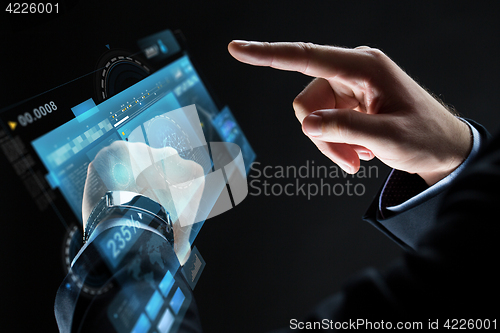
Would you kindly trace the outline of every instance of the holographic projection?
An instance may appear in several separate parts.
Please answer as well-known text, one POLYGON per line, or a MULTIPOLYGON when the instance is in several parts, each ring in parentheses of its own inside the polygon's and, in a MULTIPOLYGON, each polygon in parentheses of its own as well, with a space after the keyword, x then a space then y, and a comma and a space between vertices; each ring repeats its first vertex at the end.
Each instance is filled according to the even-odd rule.
MULTIPOLYGON (((246 175, 256 156, 227 106, 220 113, 185 53, 181 54, 167 65, 149 74, 149 67, 142 63, 134 65, 132 58, 118 56, 103 64, 98 98, 85 99, 70 109, 76 117, 32 141, 31 145, 47 170, 46 179, 52 189, 58 189, 81 224, 70 229, 64 252, 68 273, 56 297, 56 315, 59 325, 92 327, 91 318, 98 318, 105 312, 110 331, 125 332, 175 332, 182 324, 184 316, 190 311, 192 292, 206 263, 193 243, 205 221, 238 205, 248 194, 246 175), (106 218, 95 225, 88 240, 82 245, 82 238, 89 217, 105 198, 120 193, 158 204, 156 211, 144 211, 127 201, 106 218), (173 223, 173 241, 159 228, 157 214, 163 208, 173 223), (120 76, 116 66, 124 61, 136 74, 131 82, 120 76), (77 310, 90 299, 93 306, 82 316, 77 310), (121 89, 114 89, 113 81, 119 81, 121 89)), ((166 57, 167 52, 181 50, 168 30, 144 39, 139 44, 147 58, 166 57)))
MULTIPOLYGON (((117 285, 112 291, 116 294, 110 303, 99 305, 108 309, 108 319, 118 332, 147 332, 151 329, 167 332, 180 326, 184 315, 188 310, 191 298, 188 286, 194 288, 202 270, 202 259, 198 250, 191 252, 191 245, 200 227, 192 229, 195 224, 201 225, 205 220, 221 213, 240 203, 247 196, 246 170, 241 151, 236 144, 224 142, 206 143, 194 105, 166 112, 164 108, 171 97, 167 97, 162 103, 158 103, 148 112, 136 117, 119 131, 129 134, 126 140, 117 140, 104 147, 98 145, 89 151, 99 150, 89 164, 82 200, 82 217, 85 225, 87 219, 102 197, 111 191, 125 191, 129 193, 139 193, 161 204, 171 216, 173 221, 173 244, 151 227, 152 218, 145 213, 135 211, 134 205, 121 211, 119 215, 102 221, 73 261, 71 272, 55 303, 70 303, 76 299, 70 292, 78 287, 77 283, 93 277, 96 265, 105 265, 106 277, 113 276, 117 285), (179 130, 184 140, 169 141, 172 136, 169 131, 179 130), (167 121, 165 126, 155 127, 151 124, 167 121), (188 271, 178 269, 187 262, 188 271), (137 317, 136 321, 130 321, 130 317, 137 317)), ((72 317, 72 312, 65 307, 66 317, 72 317)))

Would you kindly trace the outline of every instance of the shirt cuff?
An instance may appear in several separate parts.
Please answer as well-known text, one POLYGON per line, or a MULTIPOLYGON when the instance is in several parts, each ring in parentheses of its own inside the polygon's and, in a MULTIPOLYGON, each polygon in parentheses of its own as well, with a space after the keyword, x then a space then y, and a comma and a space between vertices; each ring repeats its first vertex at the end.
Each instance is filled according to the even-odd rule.
POLYGON ((429 187, 421 177, 415 174, 410 174, 403 171, 393 169, 386 181, 379 197, 379 211, 382 217, 385 218, 412 208, 447 189, 451 183, 477 154, 481 146, 482 142, 481 136, 477 129, 463 118, 458 118, 468 125, 471 131, 473 139, 473 143, 471 151, 465 161, 450 174, 433 185, 429 187))

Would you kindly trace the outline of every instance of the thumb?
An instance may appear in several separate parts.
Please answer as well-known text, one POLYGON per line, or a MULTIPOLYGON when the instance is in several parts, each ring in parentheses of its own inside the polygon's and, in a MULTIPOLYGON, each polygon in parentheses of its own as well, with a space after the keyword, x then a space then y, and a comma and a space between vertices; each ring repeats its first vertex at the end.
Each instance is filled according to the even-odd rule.
POLYGON ((391 135, 391 125, 387 114, 368 114, 352 110, 344 109, 333 109, 329 110, 321 110, 313 112, 303 119, 302 127, 305 134, 315 139, 327 142, 344 143, 362 146, 372 150, 383 145, 388 143, 388 140, 391 135))

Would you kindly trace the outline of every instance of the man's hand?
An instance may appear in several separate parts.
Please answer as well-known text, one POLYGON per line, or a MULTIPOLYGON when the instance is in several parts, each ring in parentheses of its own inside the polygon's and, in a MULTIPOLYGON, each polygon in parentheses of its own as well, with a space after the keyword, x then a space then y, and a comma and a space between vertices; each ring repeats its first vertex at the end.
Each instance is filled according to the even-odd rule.
POLYGON ((381 51, 367 47, 349 49, 305 43, 270 43, 234 41, 227 46, 231 55, 241 62, 259 66, 267 66, 283 70, 296 71, 316 78, 295 98, 293 105, 297 118, 302 124, 303 132, 310 137, 319 150, 348 173, 358 172, 361 160, 369 160, 376 157, 392 168, 419 174, 430 186, 445 177, 461 164, 468 155, 472 145, 470 130, 466 124, 455 117, 440 103, 414 81, 381 51))
POLYGON ((189 236, 200 202, 204 186, 204 173, 202 167, 196 162, 181 158, 175 149, 169 147, 158 149, 150 147, 143 143, 131 143, 123 141, 115 141, 110 145, 100 150, 92 162, 88 165, 87 177, 84 190, 82 207, 83 229, 93 208, 107 191, 129 191, 142 194, 158 202, 170 213, 174 223, 174 250, 181 264, 185 263, 190 253, 189 236), (171 187, 176 187, 177 201, 174 203, 171 193, 171 187), (182 228, 178 218, 180 214, 187 225, 182 228))

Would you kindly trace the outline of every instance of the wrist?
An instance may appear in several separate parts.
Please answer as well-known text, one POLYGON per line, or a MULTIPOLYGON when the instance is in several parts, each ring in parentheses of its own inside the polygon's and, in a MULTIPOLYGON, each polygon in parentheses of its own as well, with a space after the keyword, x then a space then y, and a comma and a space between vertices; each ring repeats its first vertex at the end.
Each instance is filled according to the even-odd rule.
POLYGON ((456 118, 456 124, 457 128, 452 132, 457 134, 454 137, 450 138, 448 146, 449 156, 446 160, 442 162, 440 167, 428 172, 421 172, 417 173, 425 182, 429 187, 446 177, 458 168, 468 157, 473 147, 473 133, 469 125, 464 121, 459 118, 456 118))
POLYGON ((87 222, 84 227, 83 240, 85 244, 91 237, 95 229, 103 222, 115 218, 122 218, 129 219, 132 227, 134 222, 142 223, 151 227, 159 232, 173 245, 174 239, 173 224, 169 214, 162 205, 142 194, 126 191, 108 191, 95 206, 90 214, 87 222))

